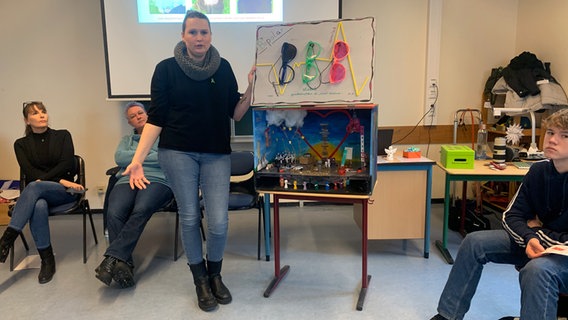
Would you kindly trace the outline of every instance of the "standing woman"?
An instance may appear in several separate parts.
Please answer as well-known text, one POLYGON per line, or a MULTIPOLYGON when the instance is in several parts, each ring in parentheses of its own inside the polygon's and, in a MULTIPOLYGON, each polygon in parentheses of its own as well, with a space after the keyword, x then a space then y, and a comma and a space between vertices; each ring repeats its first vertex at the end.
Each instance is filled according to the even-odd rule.
POLYGON ((174 56, 162 61, 156 66, 151 83, 151 105, 148 111, 149 118, 132 161, 123 174, 130 174, 130 184, 132 188, 146 188, 149 182, 144 175, 142 164, 154 141, 160 137, 158 154, 160 165, 170 184, 178 205, 182 231, 182 239, 189 266, 193 276, 200 308, 205 311, 214 310, 218 304, 229 304, 232 300, 232 296, 222 280, 220 275, 228 228, 228 206, 230 175, 230 118, 239 121, 250 107, 251 95, 251 85, 255 71, 254 66, 248 74, 249 84, 245 93, 240 95, 235 77, 229 62, 221 57, 211 42, 211 30, 208 18, 202 13, 190 10, 186 14, 182 27, 181 40, 175 47, 174 56), (199 192, 200 188, 204 200, 207 223, 206 262, 204 257, 200 232, 200 214, 199 192))
POLYGON ((76 201, 76 193, 84 192, 83 186, 72 182, 76 172, 74 153, 74 148, 71 135, 67 130, 56 130, 49 128, 47 110, 43 103, 38 101, 24 103, 23 108, 24 121, 26 125, 25 136, 15 141, 14 146, 16 157, 21 170, 25 177, 26 185, 13 209, 11 220, 0 241, 0 262, 5 262, 10 248, 29 220, 30 230, 32 234, 41 259, 41 266, 38 278, 40 284, 50 282, 56 270, 54 257, 51 245, 48 216, 50 208, 76 201))

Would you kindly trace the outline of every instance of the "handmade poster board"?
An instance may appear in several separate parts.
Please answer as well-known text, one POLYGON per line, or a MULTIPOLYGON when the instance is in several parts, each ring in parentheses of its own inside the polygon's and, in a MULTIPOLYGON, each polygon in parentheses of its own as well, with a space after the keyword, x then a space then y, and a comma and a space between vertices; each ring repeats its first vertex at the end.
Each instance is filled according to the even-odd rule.
POLYGON ((375 27, 374 18, 369 17, 357 19, 344 19, 261 26, 257 27, 255 63, 256 67, 256 75, 253 85, 252 106, 280 105, 301 105, 359 103, 367 103, 372 101, 372 95, 375 51, 374 47, 375 27))

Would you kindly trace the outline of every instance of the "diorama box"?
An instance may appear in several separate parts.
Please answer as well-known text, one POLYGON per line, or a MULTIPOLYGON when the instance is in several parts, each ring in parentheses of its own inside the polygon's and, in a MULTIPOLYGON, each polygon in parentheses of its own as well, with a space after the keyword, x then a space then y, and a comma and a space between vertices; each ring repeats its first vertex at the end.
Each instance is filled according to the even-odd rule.
POLYGON ((349 105, 335 106, 330 105, 286 107, 282 106, 258 107, 253 109, 253 122, 255 169, 255 187, 261 191, 276 191, 366 195, 372 193, 376 175, 377 151, 377 136, 378 106, 371 104, 347 106, 349 105))

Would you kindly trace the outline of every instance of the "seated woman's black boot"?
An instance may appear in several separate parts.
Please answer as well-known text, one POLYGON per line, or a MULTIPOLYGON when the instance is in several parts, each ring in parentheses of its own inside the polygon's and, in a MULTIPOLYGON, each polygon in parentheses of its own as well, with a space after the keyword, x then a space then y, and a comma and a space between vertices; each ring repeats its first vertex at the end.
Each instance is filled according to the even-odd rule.
POLYGON ((9 253, 10 249, 13 245, 20 233, 14 229, 8 226, 4 233, 0 239, 0 262, 3 263, 5 262, 9 253))
POLYGON ((42 249, 38 249, 39 254, 41 258, 41 265, 40 272, 38 276, 38 280, 41 285, 50 281, 51 281, 56 271, 55 260, 53 253, 52 247, 50 245, 48 248, 42 249))
POLYGON ((207 262, 207 269, 209 276, 209 281, 212 292, 215 297, 220 304, 229 304, 232 300, 231 294, 227 288, 222 281, 221 272, 222 264, 222 260, 218 262, 208 261, 207 262))
POLYGON ((196 287, 196 291, 198 299, 198 307, 204 311, 212 311, 218 306, 217 301, 211 290, 207 271, 204 260, 200 264, 189 264, 190 269, 193 275, 194 283, 196 287))

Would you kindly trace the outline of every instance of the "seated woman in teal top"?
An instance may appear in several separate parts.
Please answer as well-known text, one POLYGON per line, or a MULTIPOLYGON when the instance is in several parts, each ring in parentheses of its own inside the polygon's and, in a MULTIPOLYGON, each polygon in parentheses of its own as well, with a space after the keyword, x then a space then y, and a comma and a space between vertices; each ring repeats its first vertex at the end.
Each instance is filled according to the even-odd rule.
POLYGON ((96 269, 96 277, 106 285, 110 285, 113 279, 123 288, 132 287, 135 283, 133 273, 134 265, 132 255, 140 236, 153 213, 166 205, 173 199, 173 195, 158 162, 158 140, 153 146, 143 164, 143 168, 150 183, 146 189, 132 189, 129 184, 129 177, 121 174, 131 161, 139 142, 141 134, 148 117, 143 105, 137 102, 131 102, 126 105, 126 116, 129 124, 135 128, 133 133, 123 137, 115 153, 115 160, 120 169, 116 176, 118 180, 110 192, 109 197, 107 215, 107 225, 109 237, 109 246, 105 253, 105 258, 96 269))

